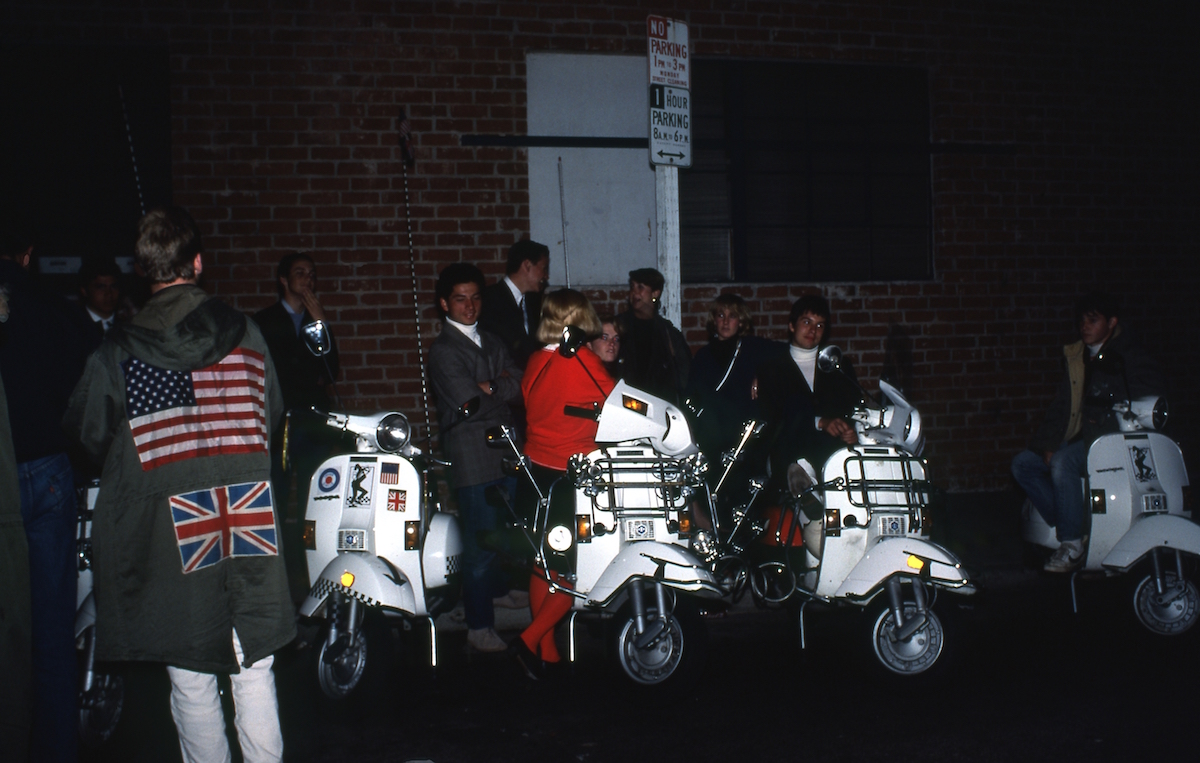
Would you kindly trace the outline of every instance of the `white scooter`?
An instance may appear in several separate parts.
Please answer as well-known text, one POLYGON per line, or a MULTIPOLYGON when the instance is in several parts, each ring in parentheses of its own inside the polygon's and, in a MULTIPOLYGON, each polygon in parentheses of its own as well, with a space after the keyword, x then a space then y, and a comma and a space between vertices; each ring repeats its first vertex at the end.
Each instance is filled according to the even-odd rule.
MULTIPOLYGON (((598 410, 597 450, 570 457, 566 477, 557 482, 541 498, 531 526, 540 569, 566 569, 571 587, 554 588, 575 598, 568 624, 570 662, 576 662, 576 620, 580 614, 595 613, 617 620, 616 657, 625 674, 638 685, 658 686, 691 672, 701 660, 704 623, 686 597, 717 600, 725 594, 709 569, 690 549, 692 497, 700 490, 706 466, 681 410, 666 401, 619 382, 598 410)), ((507 441, 530 482, 536 484, 508 426, 489 433, 491 441, 507 441)), ((564 354, 572 354, 571 339, 564 339, 564 354)))
MULTIPOLYGON (((932 609, 934 594, 939 589, 969 595, 975 590, 959 560, 949 550, 929 540, 924 516, 932 487, 927 478, 925 461, 919 457, 924 442, 919 414, 895 388, 881 380, 880 389, 891 402, 875 407, 860 405, 853 415, 859 442, 835 452, 823 465, 819 479, 806 460, 790 465, 787 476, 793 503, 782 509, 771 531, 766 523, 748 520, 750 506, 762 489, 761 481, 753 485, 750 502, 734 512, 734 526, 721 538, 698 537, 696 546, 734 588, 748 576, 755 595, 771 604, 798 599, 801 648, 805 648, 804 612, 810 602, 867 607, 883 592, 887 603, 876 618, 871 639, 875 654, 885 668, 900 675, 916 675, 930 669, 942 653, 945 629, 932 609), (784 550, 783 558, 755 559, 756 567, 747 567, 755 537, 784 550), (804 569, 795 569, 788 550, 802 544, 793 528, 801 527, 804 569)), ((823 372, 840 368, 840 348, 824 347, 818 361, 823 372)), ((727 472, 735 459, 725 458, 727 472)), ((749 427, 739 447, 751 436, 749 427)))
MULTIPOLYGON (((433 618, 456 605, 463 544, 458 524, 452 516, 439 511, 428 484, 427 463, 445 464, 422 458, 420 450, 411 444, 408 419, 395 411, 371 415, 325 414, 328 426, 354 434, 357 452, 333 456, 322 463, 312 475, 303 534, 312 589, 300 608, 301 616, 323 618, 328 626, 317 660, 318 681, 325 694, 334 699, 344 698, 360 683, 368 661, 368 639, 363 625, 367 609, 399 621, 418 620, 427 624, 430 639, 429 664, 437 666, 437 641, 433 618)), ((329 344, 318 336, 325 328, 309 326, 304 329, 315 337, 308 346, 317 354, 329 344)))
POLYGON ((74 632, 79 656, 79 736, 83 744, 94 745, 107 741, 115 730, 123 710, 124 688, 123 678, 118 674, 97 671, 95 665, 95 631, 96 609, 93 585, 91 536, 93 512, 99 486, 98 479, 79 489, 77 543, 78 565, 77 588, 77 606, 74 632))
MULTIPOLYGON (((1168 437, 1153 430, 1165 425, 1166 407, 1161 398, 1147 398, 1115 404, 1114 410, 1120 431, 1100 436, 1090 445, 1086 459, 1087 475, 1079 483, 1090 512, 1090 528, 1085 563, 1070 576, 1073 610, 1078 611, 1075 583, 1079 574, 1096 573, 1107 577, 1124 574, 1149 557, 1149 569, 1135 589, 1132 602, 1139 621, 1154 634, 1169 635, 1183 634, 1200 619, 1200 596, 1194 583, 1184 575, 1184 555, 1200 556, 1200 529, 1184 499, 1184 488, 1190 485, 1180 447, 1168 437)), ((1059 547, 1054 531, 1028 500, 1021 509, 1024 540, 1051 549, 1059 547)))

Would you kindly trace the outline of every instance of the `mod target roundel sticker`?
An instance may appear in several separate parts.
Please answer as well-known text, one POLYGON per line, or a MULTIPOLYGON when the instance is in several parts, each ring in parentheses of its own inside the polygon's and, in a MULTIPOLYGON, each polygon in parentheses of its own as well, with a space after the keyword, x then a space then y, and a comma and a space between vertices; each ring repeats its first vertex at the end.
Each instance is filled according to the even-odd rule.
POLYGON ((340 482, 340 474, 335 468, 328 468, 321 473, 318 480, 318 486, 322 492, 330 492, 336 489, 340 482))

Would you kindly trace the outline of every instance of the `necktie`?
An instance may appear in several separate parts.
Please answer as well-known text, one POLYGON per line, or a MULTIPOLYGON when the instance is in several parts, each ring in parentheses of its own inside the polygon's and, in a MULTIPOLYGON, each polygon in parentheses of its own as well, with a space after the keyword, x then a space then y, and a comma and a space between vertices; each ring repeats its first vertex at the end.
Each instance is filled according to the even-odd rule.
POLYGON ((525 300, 523 294, 518 303, 518 306, 521 312, 523 327, 526 334, 529 334, 529 325, 528 316, 526 311, 525 300))

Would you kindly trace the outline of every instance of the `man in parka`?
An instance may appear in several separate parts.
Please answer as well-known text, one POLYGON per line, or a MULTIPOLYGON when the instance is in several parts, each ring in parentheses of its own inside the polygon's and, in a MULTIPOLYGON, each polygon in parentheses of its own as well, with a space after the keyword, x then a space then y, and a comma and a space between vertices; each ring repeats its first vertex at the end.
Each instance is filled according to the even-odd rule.
POLYGON ((1049 572, 1069 572, 1082 564, 1086 553, 1087 509, 1081 482, 1085 471, 1088 448, 1099 435, 1119 430, 1113 410, 1114 403, 1163 394, 1167 386, 1161 368, 1132 338, 1128 329, 1120 324, 1118 302, 1111 294, 1091 293, 1080 299, 1075 309, 1081 340, 1063 347, 1066 372, 1043 422, 1027 449, 1013 458, 1012 473, 1037 511, 1056 532, 1060 545, 1044 567, 1049 572))
POLYGON ((282 412, 281 393, 264 339, 253 322, 196 286, 202 270, 201 239, 195 222, 180 208, 152 210, 140 221, 135 263, 151 283, 151 298, 131 321, 114 327, 91 358, 70 402, 64 425, 91 457, 104 461, 93 529, 98 659, 166 662, 172 685, 171 704, 184 761, 230 760, 215 673, 231 673, 240 745, 245 761, 278 761, 283 755, 271 655, 295 637, 295 626, 270 484, 269 435, 282 412))

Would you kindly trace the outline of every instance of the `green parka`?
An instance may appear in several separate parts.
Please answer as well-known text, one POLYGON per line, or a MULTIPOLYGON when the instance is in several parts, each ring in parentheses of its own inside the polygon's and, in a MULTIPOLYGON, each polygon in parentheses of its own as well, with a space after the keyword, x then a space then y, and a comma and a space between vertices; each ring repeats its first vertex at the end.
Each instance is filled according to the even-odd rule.
MULTIPOLYGON (((282 648, 295 637, 295 620, 281 548, 277 554, 230 556, 185 574, 170 497, 234 485, 270 481, 267 435, 278 423, 284 407, 266 344, 256 326, 240 313, 191 284, 160 289, 128 324, 116 327, 89 359, 83 377, 72 396, 63 425, 91 457, 104 463, 93 523, 93 551, 97 613, 97 659, 155 661, 202 672, 238 672, 232 645, 232 628, 237 630, 247 665, 282 648), (143 464, 131 427, 124 363, 133 359, 167 371, 190 372, 213 365, 239 348, 263 357, 266 372, 261 395, 267 429, 249 452, 198 452, 159 464, 143 464)), ((274 541, 278 548, 280 529, 277 511, 274 520, 274 541)))

